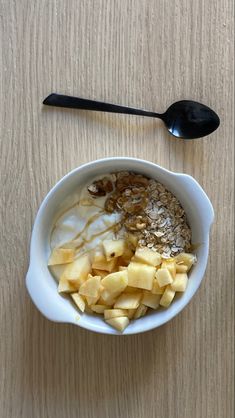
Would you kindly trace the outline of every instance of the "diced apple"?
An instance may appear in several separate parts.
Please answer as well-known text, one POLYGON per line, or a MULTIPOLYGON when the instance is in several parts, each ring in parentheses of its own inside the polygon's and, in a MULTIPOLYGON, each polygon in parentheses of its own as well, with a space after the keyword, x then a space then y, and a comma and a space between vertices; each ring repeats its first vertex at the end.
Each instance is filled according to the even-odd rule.
POLYGON ((75 250, 73 249, 55 248, 54 248, 50 256, 48 263, 49 266, 56 265, 65 264, 73 262, 75 253, 75 250))
POLYGON ((118 269, 120 271, 122 271, 127 270, 127 266, 119 266, 118 269))
POLYGON ((117 318, 112 318, 108 320, 106 320, 106 322, 117 330, 121 332, 128 326, 129 322, 129 321, 128 317, 119 317, 117 318))
POLYGON ((61 278, 69 280, 78 290, 80 286, 86 279, 91 270, 91 265, 89 257, 87 254, 86 254, 76 259, 75 259, 72 263, 68 264, 64 271, 61 278))
POLYGON ((82 312, 84 312, 85 308, 85 302, 83 298, 77 293, 72 293, 71 296, 74 302, 80 310, 82 312))
POLYGON ((107 306, 105 305, 95 304, 90 306, 91 310, 99 314, 103 314, 104 312, 107 308, 107 306))
MULTIPOLYGON (((102 297, 101 295, 97 302, 98 305, 105 305, 106 306, 106 310, 107 309, 111 308, 111 304, 109 305, 102 297)), ((102 295, 102 292, 101 293, 102 295)))
POLYGON ((99 295, 96 297, 94 297, 84 296, 84 298, 86 302, 89 307, 92 305, 95 305, 99 299, 99 295))
POLYGON ((134 250, 130 249, 131 248, 126 248, 124 254, 120 257, 118 261, 119 263, 119 265, 128 266, 128 265, 130 262, 130 261, 134 254, 134 250))
POLYGON ((109 271, 94 269, 92 269, 92 272, 94 276, 100 276, 102 278, 106 277, 109 273, 107 272, 109 271))
POLYGON ((156 278, 154 278, 153 282, 153 286, 151 292, 154 294, 160 295, 164 293, 165 287, 160 287, 156 278))
POLYGON ((168 262, 168 260, 164 260, 162 263, 161 268, 164 269, 164 268, 168 269, 168 270, 171 274, 171 275, 174 280, 176 273, 176 264, 175 260, 170 259, 168 262))
POLYGON ((66 279, 62 277, 59 281, 58 290, 59 293, 72 293, 76 291, 76 289, 72 284, 71 282, 70 282, 66 279))
POLYGON ((190 270, 193 264, 195 264, 196 260, 196 256, 194 254, 188 253, 181 253, 176 256, 176 260, 177 264, 183 264, 187 266, 188 268, 187 272, 188 271, 190 270))
POLYGON ((125 288, 125 293, 136 293, 137 290, 140 290, 134 287, 128 286, 125 288))
POLYGON ((105 255, 99 252, 95 253, 92 264, 92 268, 93 270, 95 269, 102 270, 110 272, 113 271, 117 262, 117 261, 116 257, 109 261, 107 261, 105 255))
POLYGON ((174 292, 171 288, 171 286, 167 286, 160 300, 160 305, 166 308, 170 305, 175 295, 175 290, 174 292))
POLYGON ((62 264, 64 265, 60 264, 62 265, 57 265, 49 266, 49 269, 52 274, 58 282, 59 282, 59 281, 62 276, 64 271, 67 266, 67 264, 62 264))
POLYGON ((137 319, 145 315, 147 311, 148 307, 142 304, 140 304, 133 316, 134 319, 137 319))
POLYGON ((148 290, 151 290, 153 285, 153 281, 156 271, 156 269, 152 266, 146 265, 141 263, 131 262, 128 267, 128 285, 130 286, 148 290))
POLYGON ((160 287, 162 287, 172 283, 173 282, 173 278, 172 278, 171 274, 168 269, 164 268, 160 268, 156 273, 156 278, 160 287))
POLYGON ((121 317, 128 316, 128 312, 127 310, 119 309, 105 309, 104 312, 104 316, 105 320, 106 320, 117 317, 121 317))
POLYGON ((172 290, 174 290, 176 292, 184 292, 186 290, 188 282, 188 277, 186 273, 177 273, 175 278, 172 284, 171 285, 172 290))
POLYGON ((152 292, 144 291, 143 297, 141 301, 141 305, 142 304, 149 307, 153 309, 157 309, 159 307, 159 303, 161 298, 161 295, 155 294, 150 293, 152 292))
POLYGON ((114 308, 121 309, 134 309, 138 308, 142 295, 142 293, 141 292, 137 292, 135 293, 123 293, 119 296, 114 305, 114 308))
POLYGON ((188 271, 188 267, 186 265, 182 264, 176 264, 176 273, 186 273, 188 271))
POLYGON ((85 296, 88 306, 95 305, 99 299, 99 295, 95 297, 93 297, 85 296))
POLYGON ((85 307, 85 312, 92 315, 94 314, 93 310, 90 308, 91 307, 86 304, 85 307))
POLYGON ((101 292, 101 300, 104 302, 102 303, 112 306, 115 302, 118 295, 119 297, 119 293, 117 294, 112 293, 109 291, 105 289, 101 292))
POLYGON ((99 291, 101 282, 101 278, 98 276, 88 276, 89 278, 81 285, 79 290, 79 294, 87 297, 96 298, 100 296, 99 291))
POLYGON ((129 309, 128 312, 128 318, 131 319, 133 318, 138 308, 136 309, 129 309))
POLYGON ((105 256, 108 262, 114 258, 116 258, 122 256, 125 250, 125 243, 124 239, 113 240, 111 239, 109 240, 104 240, 103 243, 104 250, 105 256))
POLYGON ((162 259, 160 254, 150 249, 145 247, 146 248, 137 248, 135 254, 135 259, 141 262, 155 267, 161 264, 162 259))
POLYGON ((101 283, 103 287, 112 293, 119 293, 123 292, 128 284, 128 278, 127 269, 123 271, 115 272, 108 275, 104 278, 102 279, 101 283))

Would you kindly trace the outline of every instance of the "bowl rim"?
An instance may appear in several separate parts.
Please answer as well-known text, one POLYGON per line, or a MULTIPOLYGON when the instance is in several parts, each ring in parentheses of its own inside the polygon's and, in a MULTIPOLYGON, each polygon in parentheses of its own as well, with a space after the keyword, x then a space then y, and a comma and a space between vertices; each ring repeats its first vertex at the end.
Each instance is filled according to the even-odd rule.
MULTIPOLYGON (((189 303, 200 286, 203 279, 206 268, 208 258, 209 246, 209 232, 214 219, 214 209, 207 195, 197 181, 190 175, 183 173, 174 172, 162 167, 161 166, 150 161, 131 157, 106 157, 108 158, 97 159, 81 165, 75 168, 63 176, 49 191, 43 200, 40 206, 35 219, 32 232, 30 246, 30 257, 29 268, 26 277, 26 286, 30 296, 36 306, 43 315, 48 319, 54 322, 69 323, 80 326, 80 327, 94 332, 111 335, 131 335, 149 331, 163 325, 172 319, 182 311, 189 303), (204 264, 201 269, 202 273, 194 292, 188 297, 184 304, 174 311, 169 313, 168 317, 159 324, 155 324, 153 320, 149 326, 142 326, 137 330, 128 330, 128 326, 123 334, 111 328, 98 329, 96 325, 90 325, 85 322, 79 323, 80 321, 58 318, 48 314, 41 306, 36 295, 37 289, 35 289, 33 283, 35 274, 35 251, 36 229, 40 227, 41 219, 48 202, 60 187, 76 174, 79 172, 88 170, 91 167, 113 161, 118 161, 131 162, 154 168, 156 174, 156 169, 172 177, 183 178, 195 184, 202 196, 208 206, 209 213, 208 230, 206 241, 204 243, 204 264)), ((79 318, 79 313, 77 315, 79 318)))

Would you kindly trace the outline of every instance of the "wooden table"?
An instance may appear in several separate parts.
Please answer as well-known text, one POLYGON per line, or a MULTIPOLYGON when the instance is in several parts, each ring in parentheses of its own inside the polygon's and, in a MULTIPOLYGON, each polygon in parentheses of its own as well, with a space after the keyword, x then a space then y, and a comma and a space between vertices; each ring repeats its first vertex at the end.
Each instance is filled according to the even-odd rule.
POLYGON ((0 417, 8 418, 233 418, 233 413, 233 214, 233 28, 233 0, 214 1, 170 0, 0 0, 0 58, 1 192, 0 337, 0 417), (25 277, 29 260, 29 246, 32 224, 41 201, 53 185, 67 172, 85 162, 106 156, 130 156, 144 158, 170 169, 191 174, 198 180, 213 202, 216 218, 212 229, 209 263, 203 284, 190 304, 178 317, 159 329, 140 335, 120 338, 94 334, 70 325, 51 323, 35 309, 25 289, 25 277), (163 111, 175 100, 190 98, 206 103, 217 111, 221 118, 221 128, 206 139, 186 142, 170 138, 160 121, 140 117, 44 108, 41 100, 53 91, 163 111))

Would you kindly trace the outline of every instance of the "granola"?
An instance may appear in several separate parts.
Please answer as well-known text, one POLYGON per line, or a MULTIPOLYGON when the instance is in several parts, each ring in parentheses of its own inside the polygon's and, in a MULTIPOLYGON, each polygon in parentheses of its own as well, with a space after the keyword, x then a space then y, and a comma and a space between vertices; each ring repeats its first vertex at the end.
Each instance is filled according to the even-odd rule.
POLYGON ((113 186, 109 183, 107 188, 106 179, 100 180, 98 185, 96 181, 87 188, 94 199, 97 196, 107 196, 105 204, 105 210, 110 213, 116 211, 122 213, 122 218, 121 223, 125 230, 137 235, 138 239, 138 245, 141 247, 147 247, 162 254, 163 257, 168 258, 173 257, 180 253, 189 251, 191 247, 191 231, 187 221, 186 215, 184 210, 177 198, 159 182, 141 175, 126 171, 127 172, 119 172, 113 175, 113 186))

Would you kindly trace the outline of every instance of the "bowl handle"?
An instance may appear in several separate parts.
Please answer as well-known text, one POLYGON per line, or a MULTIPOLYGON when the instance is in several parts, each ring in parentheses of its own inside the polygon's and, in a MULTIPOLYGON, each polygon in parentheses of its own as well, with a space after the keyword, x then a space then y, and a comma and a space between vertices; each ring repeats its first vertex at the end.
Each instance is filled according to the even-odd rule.
POLYGON ((40 312, 48 319, 52 321, 59 322, 65 322, 67 323, 72 322, 71 317, 68 312, 65 306, 64 307, 61 305, 60 296, 56 294, 56 300, 55 297, 55 290, 47 286, 46 284, 42 279, 42 274, 37 271, 32 265, 33 264, 31 261, 26 277, 26 286, 29 294, 32 300, 40 312), (51 300, 54 303, 50 303, 51 300))

